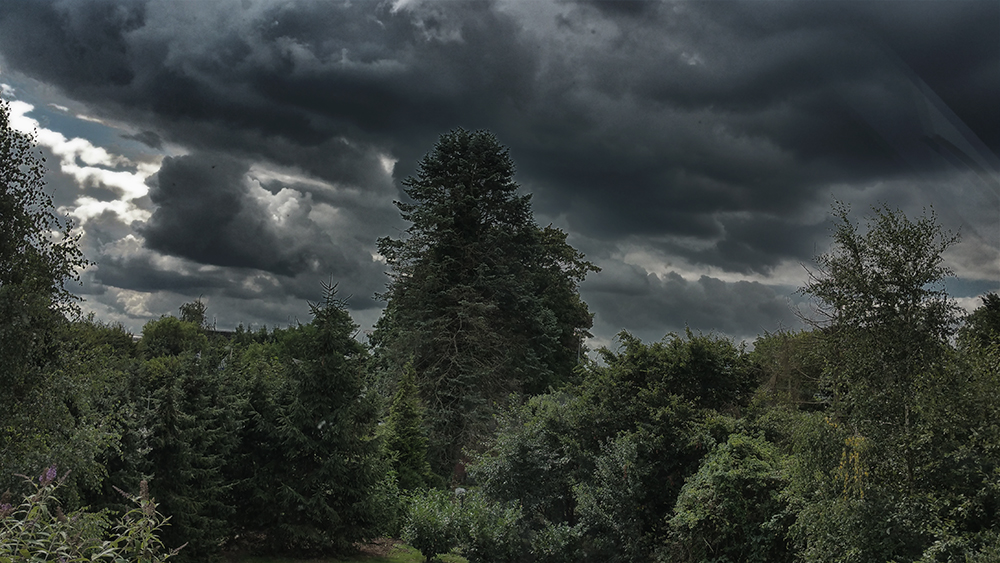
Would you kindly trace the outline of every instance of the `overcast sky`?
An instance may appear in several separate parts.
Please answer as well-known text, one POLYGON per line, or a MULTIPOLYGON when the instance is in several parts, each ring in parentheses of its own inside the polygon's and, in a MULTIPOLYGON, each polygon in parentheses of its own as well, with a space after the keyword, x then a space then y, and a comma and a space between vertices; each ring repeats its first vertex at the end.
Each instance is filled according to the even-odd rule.
POLYGON ((595 316, 595 345, 606 343, 623 327, 649 341, 688 327, 747 340, 766 331, 801 326, 793 308, 812 257, 828 248, 831 203, 847 201, 859 218, 880 202, 914 215, 932 206, 942 224, 963 236, 946 258, 957 275, 947 288, 967 308, 1000 285, 1000 1, 607 2, 471 1, 35 1, 0 0, 0 85, 17 127, 36 131, 50 168, 47 180, 59 206, 78 225, 90 265, 77 288, 85 310, 134 329, 201 296, 220 330, 239 324, 281 326, 309 319, 307 302, 320 298, 322 280, 337 282, 357 323, 368 329, 384 305, 374 297, 388 281, 374 241, 407 228, 392 201, 403 198, 401 183, 441 134, 456 127, 491 130, 510 149, 522 190, 532 194, 536 221, 567 230, 570 242, 604 270, 589 277, 580 290, 595 316))

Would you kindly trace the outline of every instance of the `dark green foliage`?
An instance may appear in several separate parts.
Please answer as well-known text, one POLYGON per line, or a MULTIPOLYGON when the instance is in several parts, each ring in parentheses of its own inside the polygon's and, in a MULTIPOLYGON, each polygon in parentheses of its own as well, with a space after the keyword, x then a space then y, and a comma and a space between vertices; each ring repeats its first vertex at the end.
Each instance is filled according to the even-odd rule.
POLYGON ((732 430, 730 420, 715 414, 718 409, 736 413, 749 398, 756 371, 744 352, 725 339, 708 336, 669 337, 662 342, 646 345, 624 332, 620 337, 624 347, 620 352, 602 351, 607 367, 592 366, 580 388, 580 444, 592 455, 597 455, 625 433, 633 434, 636 448, 636 473, 642 475, 644 486, 639 488, 643 533, 648 546, 662 543, 666 533, 663 516, 672 510, 684 479, 696 470, 700 459, 718 441, 723 441, 732 430))
POLYGON ((187 353, 180 356, 162 356, 145 362, 142 374, 145 383, 144 396, 137 397, 136 408, 140 413, 139 419, 148 430, 148 453, 144 456, 143 473, 151 475, 150 489, 161 504, 161 510, 171 518, 171 526, 161 534, 167 546, 173 548, 187 544, 183 558, 206 559, 217 553, 221 542, 231 534, 229 519, 235 509, 229 493, 232 486, 226 479, 223 469, 236 444, 239 421, 233 392, 216 368, 217 362, 206 354, 200 357, 187 353))
POLYGON ((156 320, 147 322, 143 329, 142 339, 138 342, 138 350, 146 359, 164 356, 176 356, 185 351, 198 352, 208 347, 208 341, 199 324, 182 320, 170 316, 166 316, 156 320))
POLYGON ((429 561, 439 554, 447 553, 459 544, 459 527, 457 521, 457 504, 451 491, 436 489, 417 491, 409 498, 406 517, 401 536, 405 542, 416 549, 429 561))
POLYGON ((323 302, 312 307, 313 322, 290 330, 278 336, 283 362, 287 369, 287 383, 277 383, 279 395, 273 402, 259 394, 270 385, 265 379, 254 382, 249 405, 256 410, 247 430, 263 439, 270 452, 245 453, 244 460, 258 464, 247 485, 257 498, 251 508, 261 511, 244 521, 248 533, 262 535, 268 549, 299 552, 342 552, 350 550, 352 543, 372 537, 378 527, 382 508, 373 494, 382 486, 386 468, 379 461, 380 444, 374 438, 376 414, 372 397, 364 395, 365 348, 352 337, 357 329, 332 287, 327 287, 323 302))
POLYGON ((589 476, 591 464, 588 453, 581 448, 579 434, 585 424, 577 419, 576 396, 565 393, 534 396, 521 406, 512 408, 499 417, 497 435, 489 450, 477 459, 470 472, 474 480, 490 498, 506 502, 517 501, 522 507, 526 521, 531 528, 541 530, 550 522, 575 522, 574 509, 573 485, 589 476))
POLYGON ((92 490, 97 489, 107 473, 104 461, 105 452, 117 446, 120 432, 115 398, 131 358, 112 355, 113 346, 97 344, 106 330, 84 321, 74 323, 60 323, 51 335, 55 346, 51 363, 34 374, 40 379, 30 390, 21 395, 0 394, 5 399, 17 399, 0 416, 0 469, 10 473, 0 477, 0 490, 15 487, 19 480, 15 475, 27 473, 32 468, 59 462, 71 475, 61 489, 63 500, 69 506, 78 507, 92 490))
POLYGON ((397 390, 392 402, 388 419, 386 423, 385 435, 386 448, 392 460, 392 466, 397 476, 399 489, 403 491, 430 486, 434 484, 435 479, 427 459, 427 439, 423 421, 423 411, 415 381, 415 375, 411 364, 407 364, 402 377, 397 385, 397 390))
POLYGON ((958 241, 958 236, 942 230, 933 213, 912 221, 900 212, 884 207, 874 209, 875 214, 868 220, 866 232, 860 232, 860 227, 850 220, 850 208, 841 204, 833 212, 838 221, 833 234, 834 250, 816 258, 818 269, 811 273, 811 279, 801 292, 819 299, 824 317, 835 327, 860 330, 893 328, 905 330, 907 337, 918 332, 937 338, 949 336, 956 321, 957 306, 950 301, 943 287, 943 279, 953 274, 943 263, 942 253, 958 241))
POLYGON ((192 302, 182 304, 179 308, 181 315, 180 320, 194 324, 202 328, 207 328, 207 319, 206 315, 207 307, 200 298, 192 302))
MULTIPOLYGON (((722 411, 731 410, 736 411, 747 403, 757 384, 757 373, 744 352, 730 341, 716 336, 695 335, 688 331, 684 338, 671 334, 659 342, 647 345, 623 330, 618 336, 621 347, 616 353, 606 349, 601 351, 604 361, 608 365, 609 375, 626 388, 644 394, 655 393, 657 397, 677 396, 699 407, 722 411)), ((657 400, 650 395, 649 400, 657 400)))
POLYGON ((412 223, 404 239, 379 238, 378 247, 391 269, 391 281, 384 296, 388 305, 372 339, 384 368, 397 377, 405 363, 412 359, 420 392, 428 408, 432 468, 443 475, 449 474, 463 447, 473 445, 484 433, 496 403, 503 403, 512 392, 537 393, 571 379, 583 338, 592 321, 585 304, 578 298, 577 285, 594 267, 566 242, 566 234, 555 228, 539 228, 531 217, 530 196, 517 194, 513 163, 506 149, 488 132, 473 133, 459 129, 442 136, 433 150, 420 161, 416 175, 402 182, 412 203, 397 203, 403 218, 412 223))
POLYGON ((766 334, 756 339, 749 359, 759 370, 762 398, 772 405, 789 405, 799 409, 808 410, 822 409, 827 406, 821 386, 824 359, 821 346, 822 333, 804 331, 797 333, 780 332, 766 334))
POLYGON ((506 563, 519 560, 526 546, 522 542, 520 530, 521 512, 519 508, 493 501, 479 491, 459 489, 454 492, 434 489, 415 492, 409 499, 406 520, 403 526, 402 539, 415 548, 429 561, 442 554, 458 549, 472 563, 506 563))
POLYGON ((580 546, 583 540, 583 531, 581 526, 571 526, 565 523, 558 523, 546 522, 542 528, 535 531, 531 538, 531 552, 537 563, 576 563, 580 561, 579 556, 580 546))
POLYGON ((958 239, 942 231, 932 216, 911 221, 898 212, 878 208, 863 234, 840 208, 832 252, 817 258, 820 267, 803 291, 818 298, 828 321, 820 334, 826 362, 821 382, 830 400, 830 411, 821 423, 811 418, 801 418, 801 427, 817 429, 799 438, 792 489, 798 512, 794 533, 806 561, 858 561, 917 560, 948 542, 971 541, 995 524, 997 505, 994 470, 1000 461, 995 446, 995 412, 978 397, 995 397, 998 390, 995 371, 990 376, 958 361, 949 341, 957 320, 956 307, 943 291, 942 280, 951 273, 942 265, 941 253, 958 239))
POLYGON ((63 286, 67 280, 76 279, 75 268, 84 264, 85 260, 77 246, 78 237, 70 235, 70 224, 55 215, 51 197, 44 192, 44 161, 35 151, 34 138, 11 129, 7 102, 0 101, 0 234, 0 287, 19 287, 30 293, 49 295, 56 306, 67 306, 76 299, 63 286), (59 234, 53 239, 52 231, 59 234))
MULTIPOLYGON (((70 438, 65 445, 49 454, 70 472, 60 491, 61 498, 71 506, 88 505, 94 508, 106 506, 105 499, 110 499, 122 510, 127 509, 120 496, 105 480, 116 469, 113 460, 122 449, 122 438, 128 431, 124 418, 128 410, 126 390, 136 369, 136 345, 130 333, 121 325, 99 323, 90 317, 67 324, 61 335, 64 392, 57 395, 70 419, 63 422, 62 434, 70 438), (67 433, 67 427, 76 429, 67 433)), ((138 479, 129 486, 137 487, 138 479)))
POLYGON ((943 265, 941 253, 957 241, 957 237, 943 231, 932 215, 912 222, 901 213, 877 208, 864 233, 850 220, 846 206, 835 210, 839 222, 834 233, 834 250, 816 258, 819 267, 801 292, 817 299, 825 320, 823 333, 827 356, 824 384, 839 411, 857 423, 868 426, 861 432, 888 430, 897 433, 906 433, 921 377, 934 377, 928 372, 938 369, 949 347, 948 342, 957 321, 957 307, 943 290, 943 280, 952 273, 943 265))
POLYGON ((290 378, 285 365, 279 358, 280 348, 272 342, 251 342, 247 345, 234 347, 227 358, 225 375, 242 389, 238 416, 244 423, 239 429, 238 446, 231 454, 225 470, 228 480, 233 486, 232 494, 235 510, 231 520, 235 534, 244 539, 256 536, 266 538, 269 531, 277 528, 282 512, 277 506, 277 486, 290 469, 284 458, 278 427, 282 422, 286 406, 294 400, 294 382, 290 378))
POLYGON ((519 501, 532 542, 552 562, 572 555, 575 561, 636 561, 646 559, 667 538, 667 515, 672 511, 684 480, 697 470, 700 459, 735 428, 732 419, 720 416, 707 406, 736 411, 748 397, 756 369, 730 341, 711 337, 676 337, 649 346, 623 333, 621 352, 603 351, 607 366, 590 365, 583 372, 583 382, 560 393, 534 397, 502 418, 496 441, 472 469, 472 475, 490 497, 501 502, 519 501), (701 379, 711 382, 711 389, 702 389, 701 379))
POLYGON ((959 337, 958 341, 961 348, 969 348, 975 346, 986 347, 1000 344, 1000 295, 993 293, 989 293, 981 297, 982 305, 966 317, 964 324, 959 331, 959 337))
POLYGON ((651 546, 650 527, 661 515, 648 510, 651 494, 649 478, 653 469, 651 460, 640 458, 639 439, 636 435, 625 433, 605 442, 595 459, 593 477, 575 486, 576 513, 583 538, 579 553, 581 560, 623 563, 648 559, 651 546))
MULTIPOLYGON (((76 269, 87 264, 77 245, 79 237, 71 234, 71 224, 54 213, 52 198, 44 190, 44 160, 35 153, 34 138, 10 129, 8 104, 0 100, 0 311, 3 321, 0 327, 0 349, 30 351, 48 338, 44 330, 36 330, 47 325, 46 316, 74 311, 75 297, 64 287, 67 281, 78 279, 76 269)), ((12 354, 5 354, 5 362, 19 356, 12 354)), ((0 371, 0 376, 11 376, 5 371, 0 371)), ((0 370, 7 366, 0 363, 0 370)))
POLYGON ((459 495, 457 501, 459 508, 459 547, 463 555, 471 563, 508 563, 518 560, 526 548, 522 539, 521 527, 522 511, 513 503, 499 503, 490 499, 474 488, 459 495))
MULTIPOLYGON (((56 214, 51 196, 45 192, 43 160, 36 151, 33 137, 11 130, 7 103, 0 100, 0 390, 0 490, 17 484, 13 474, 31 472, 37 467, 60 461, 73 469, 85 486, 93 485, 103 471, 94 462, 111 436, 90 407, 86 380, 74 370, 72 352, 64 347, 68 332, 67 318, 77 315, 76 299, 66 288, 67 282, 78 279, 77 270, 88 264, 77 246, 78 236, 72 234, 70 222, 56 214)), ((74 503, 80 493, 75 483, 65 489, 74 503)))
POLYGON ((665 553, 667 561, 677 562, 720 563, 724 562, 775 563, 793 560, 793 553, 786 538, 789 515, 781 495, 788 481, 782 456, 774 445, 762 439, 738 433, 729 436, 727 442, 719 444, 705 457, 697 473, 687 480, 678 498, 674 514, 670 521, 671 534, 670 549, 665 553))

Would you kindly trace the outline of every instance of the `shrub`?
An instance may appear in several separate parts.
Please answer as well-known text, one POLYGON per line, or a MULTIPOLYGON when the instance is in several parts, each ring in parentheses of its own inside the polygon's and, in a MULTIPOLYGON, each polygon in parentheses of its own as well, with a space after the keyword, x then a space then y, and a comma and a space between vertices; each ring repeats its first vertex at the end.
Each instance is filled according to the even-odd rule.
POLYGON ((761 438, 734 432, 725 443, 716 445, 704 459, 698 472, 687 480, 678 498, 674 514, 670 521, 671 531, 669 561, 699 563, 724 561, 765 562, 793 561, 793 553, 786 539, 787 528, 789 524, 786 507, 781 497, 788 480, 782 456, 774 445, 761 438))
POLYGON ((596 459, 593 481, 578 484, 574 489, 577 505, 577 514, 583 537, 581 560, 607 562, 630 562, 648 559, 649 539, 645 533, 648 518, 653 517, 643 505, 643 499, 646 492, 645 481, 651 466, 639 457, 639 436, 624 433, 602 444, 602 453, 596 459))
POLYGON ((157 534, 168 521, 157 512, 157 505, 149 497, 145 482, 141 484, 140 496, 135 497, 122 493, 138 506, 121 517, 112 527, 106 512, 90 513, 83 511, 64 514, 55 493, 68 474, 58 479, 54 465, 40 475, 38 484, 27 478, 34 490, 16 507, 9 503, 9 493, 5 493, 0 505, 0 562, 57 560, 63 563, 103 562, 120 563, 160 563, 175 555, 179 549, 165 553, 157 534))
POLYGON ((504 563, 517 560, 524 548, 521 536, 521 508, 513 505, 506 505, 492 501, 480 491, 475 490, 467 493, 458 499, 458 509, 456 521, 460 527, 459 537, 462 554, 472 563, 504 563))
POLYGON ((421 553, 429 561, 438 554, 448 552, 458 544, 457 526, 455 522, 456 512, 451 492, 432 489, 415 493, 410 499, 408 514, 402 532, 402 539, 421 553))
POLYGON ((415 548, 429 561, 437 555, 458 548, 470 563, 503 563, 518 560, 525 546, 521 536, 521 509, 492 501, 480 491, 459 489, 454 492, 432 489, 416 493, 411 497, 406 522, 403 527, 402 539, 415 548))

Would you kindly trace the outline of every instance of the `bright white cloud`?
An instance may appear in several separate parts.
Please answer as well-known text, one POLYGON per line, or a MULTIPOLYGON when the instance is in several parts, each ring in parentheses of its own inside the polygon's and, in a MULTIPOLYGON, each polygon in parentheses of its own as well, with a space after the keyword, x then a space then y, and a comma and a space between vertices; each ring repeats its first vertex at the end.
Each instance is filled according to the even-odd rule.
POLYGON ((768 274, 753 273, 745 274, 703 264, 693 264, 683 257, 669 255, 650 247, 634 243, 619 246, 619 251, 612 257, 626 264, 638 267, 663 279, 671 275, 677 275, 689 282, 695 282, 706 276, 728 283, 743 282, 756 282, 768 285, 776 285, 792 287, 801 287, 808 280, 808 274, 802 263, 792 260, 785 260, 773 267, 768 274))
POLYGON ((388 155, 384 154, 379 154, 379 160, 381 165, 386 174, 390 176, 392 175, 395 165, 399 160, 388 155))
POLYGON ((82 114, 77 114, 75 117, 81 120, 101 124, 106 124, 103 120, 82 114))
POLYGON ((136 220, 145 221, 150 217, 149 211, 140 208, 132 201, 147 195, 146 179, 159 169, 159 162, 134 163, 124 156, 113 154, 85 139, 79 137, 69 138, 59 132, 42 127, 38 121, 26 115, 35 109, 33 105, 19 101, 11 101, 10 106, 10 124, 13 129, 27 134, 34 135, 38 144, 48 148, 59 160, 59 171, 69 176, 81 187, 103 187, 112 189, 120 194, 120 199, 113 201, 99 201, 92 197, 82 196, 75 201, 75 207, 64 208, 62 211, 77 218, 83 225, 90 219, 107 211, 115 213, 125 224, 136 220), (134 168, 134 171, 115 169, 122 166, 134 168))
POLYGON ((76 207, 71 209, 65 208, 60 208, 60 212, 72 216, 81 224, 85 224, 91 219, 110 211, 126 222, 139 221, 147 221, 151 214, 148 210, 141 209, 125 201, 120 200, 108 201, 101 201, 91 197, 84 196, 76 200, 76 207))

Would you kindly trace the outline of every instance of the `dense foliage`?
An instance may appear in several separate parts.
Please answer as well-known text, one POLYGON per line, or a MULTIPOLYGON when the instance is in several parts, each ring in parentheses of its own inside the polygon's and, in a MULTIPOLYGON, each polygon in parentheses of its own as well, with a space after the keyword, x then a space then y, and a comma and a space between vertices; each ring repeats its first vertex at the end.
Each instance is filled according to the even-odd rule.
POLYGON ((93 513, 82 510, 65 513, 55 493, 69 474, 58 477, 56 466, 52 466, 41 473, 38 484, 29 479, 31 491, 16 506, 8 502, 10 494, 5 494, 0 506, 0 561, 57 561, 64 563, 106 562, 111 563, 160 563, 174 557, 181 548, 167 552, 157 535, 169 521, 158 510, 158 505, 150 498, 145 482, 141 482, 139 496, 121 492, 134 506, 113 523, 104 512, 93 513))
POLYGON ((29 474, 50 463, 52 458, 71 459, 82 467, 72 475, 74 480, 94 481, 100 478, 100 470, 94 466, 84 467, 104 447, 109 436, 85 418, 91 415, 99 417, 87 404, 75 404, 71 388, 89 383, 75 374, 73 354, 64 348, 67 327, 66 319, 76 314, 76 301, 65 285, 78 277, 78 269, 86 264, 69 221, 55 214, 51 197, 45 190, 43 161, 34 146, 34 138, 11 129, 7 104, 0 101, 0 390, 0 490, 17 484, 15 473, 29 474))
POLYGON ((390 267, 391 280, 383 297, 388 303, 372 340, 387 372, 396 380, 406 364, 413 362, 419 391, 428 408, 431 464, 436 472, 447 477, 464 449, 483 437, 493 413, 492 404, 502 402, 512 393, 536 394, 570 379, 592 318, 577 292, 577 285, 594 267, 566 242, 566 234, 552 227, 540 228, 532 218, 529 195, 518 195, 512 159, 492 134, 458 129, 442 136, 433 150, 419 162, 417 174, 402 181, 411 203, 396 202, 404 220, 411 222, 404 239, 381 238, 377 248, 390 267))
POLYGON ((286 553, 342 553, 379 534, 400 535, 429 559, 457 549, 471 562, 983 562, 1000 560, 1000 320, 1000 296, 988 293, 977 310, 963 319, 945 291, 942 253, 958 241, 929 215, 912 220, 897 211, 878 207, 866 223, 854 223, 846 206, 837 207, 832 250, 820 256, 804 291, 822 313, 808 332, 764 334, 748 349, 722 337, 687 332, 647 344, 625 332, 594 361, 582 353, 581 340, 591 320, 576 286, 593 267, 567 243, 564 232, 534 225, 527 196, 517 194, 510 157, 489 133, 447 133, 405 184, 412 203, 397 204, 412 226, 403 240, 381 239, 378 246, 392 269, 386 310, 368 348, 357 339, 357 329, 332 286, 325 287, 308 323, 283 328, 216 332, 205 323, 207 306, 200 299, 146 325, 137 340, 121 326, 78 317, 64 285, 83 262, 67 224, 53 214, 30 138, 10 131, 0 104, 0 221, 0 385, 0 490, 11 489, 0 500, 0 560, 120 561, 211 560, 227 547, 286 553), (443 488, 458 460, 469 473, 461 488, 443 488), (17 477, 50 466, 38 482, 17 477))

